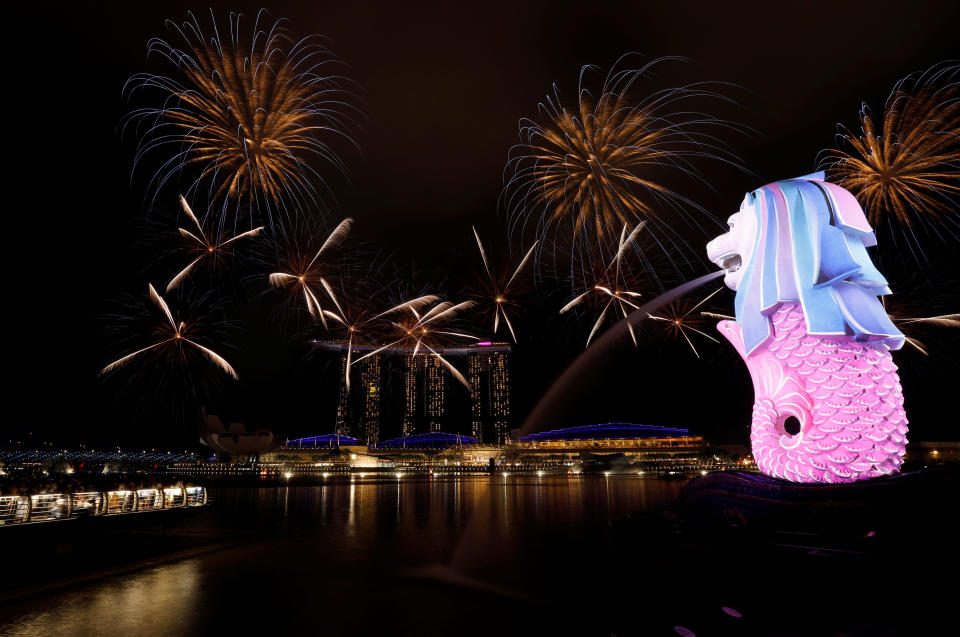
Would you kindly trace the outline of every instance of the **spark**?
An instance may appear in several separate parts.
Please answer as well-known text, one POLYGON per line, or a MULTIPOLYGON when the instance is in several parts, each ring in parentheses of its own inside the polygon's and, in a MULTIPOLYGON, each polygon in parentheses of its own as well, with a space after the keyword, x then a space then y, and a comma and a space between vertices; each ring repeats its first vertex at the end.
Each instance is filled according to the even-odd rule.
POLYGON ((718 288, 696 304, 686 301, 678 303, 673 303, 664 308, 664 313, 660 315, 648 314, 648 318, 662 322, 668 334, 676 338, 681 337, 686 341, 697 358, 701 358, 688 332, 698 334, 718 344, 719 340, 700 329, 704 323, 700 316, 709 316, 713 317, 722 316, 707 312, 695 312, 704 304, 724 288, 718 288))
POLYGON ((384 335, 383 319, 406 310, 416 313, 419 308, 436 302, 438 297, 431 295, 424 295, 403 302, 377 314, 372 314, 368 307, 357 301, 352 302, 341 300, 338 311, 323 310, 324 315, 331 321, 327 324, 327 332, 333 334, 333 340, 346 346, 345 385, 348 392, 351 386, 351 373, 354 351, 359 348, 377 348, 376 344, 384 335))
POLYGON ((464 386, 471 390, 469 382, 441 353, 452 342, 477 339, 472 335, 456 331, 449 327, 449 322, 461 313, 474 307, 475 303, 471 301, 457 303, 439 300, 435 297, 429 297, 429 301, 421 301, 415 304, 410 301, 404 302, 379 316, 385 319, 392 336, 388 337, 389 342, 358 358, 354 363, 387 350, 403 350, 414 356, 428 354, 437 358, 446 369, 464 386))
POLYGON ((148 352, 155 351, 180 352, 188 346, 197 350, 223 371, 238 381, 238 375, 229 363, 221 356, 211 349, 200 344, 188 337, 190 330, 187 321, 177 322, 169 306, 152 285, 149 284, 149 297, 162 312, 166 321, 161 324, 159 330, 163 337, 157 342, 126 355, 109 364, 100 371, 98 375, 105 375, 127 364, 148 352))
POLYGON ((700 314, 703 316, 725 320, 731 320, 735 321, 736 317, 725 314, 706 311, 702 311, 700 314))
POLYGON ((292 268, 288 271, 280 271, 269 274, 268 281, 274 287, 294 290, 298 295, 302 294, 308 311, 312 317, 320 320, 325 328, 327 315, 324 311, 325 302, 321 304, 321 299, 325 296, 332 302, 333 306, 342 316, 343 310, 329 280, 328 266, 319 258, 342 243, 348 235, 353 223, 352 218, 346 218, 333 230, 313 257, 308 261, 296 253, 288 259, 292 268))
MULTIPOLYGON (((625 319, 631 311, 639 309, 639 305, 634 301, 643 295, 638 291, 629 289, 637 278, 631 275, 630 271, 624 267, 623 261, 628 247, 635 241, 638 234, 645 226, 647 222, 641 222, 628 234, 626 225, 623 226, 618 243, 617 251, 611 261, 603 267, 599 273, 595 273, 595 280, 591 287, 574 298, 561 308, 560 315, 590 299, 599 301, 600 313, 590 332, 586 342, 587 348, 609 313, 612 319, 619 312, 625 319)), ((628 322, 628 328, 635 347, 638 343, 633 326, 628 322)))
POLYGON ((484 269, 483 273, 477 276, 479 287, 470 291, 479 303, 483 303, 485 315, 492 316, 492 334, 496 335, 500 327, 501 319, 508 329, 514 344, 517 340, 511 316, 521 306, 517 300, 523 290, 521 281, 518 276, 528 263, 539 242, 535 241, 528 251, 524 255, 519 264, 511 273, 495 274, 491 268, 485 249, 477 231, 473 227, 473 232, 483 263, 484 269))
POLYGON ((265 227, 261 226, 230 237, 222 236, 214 240, 209 239, 202 226, 183 195, 180 195, 180 202, 184 211, 196 227, 199 236, 184 228, 178 227, 179 234, 195 243, 194 248, 200 254, 170 280, 166 288, 167 293, 178 287, 201 261, 214 259, 222 255, 228 246, 240 239, 256 237, 265 227))
POLYGON ((960 328, 960 313, 955 313, 921 317, 912 316, 902 313, 905 308, 900 308, 889 313, 890 319, 904 335, 906 344, 912 347, 925 356, 929 356, 927 345, 920 338, 926 329, 931 327, 944 328, 960 328))

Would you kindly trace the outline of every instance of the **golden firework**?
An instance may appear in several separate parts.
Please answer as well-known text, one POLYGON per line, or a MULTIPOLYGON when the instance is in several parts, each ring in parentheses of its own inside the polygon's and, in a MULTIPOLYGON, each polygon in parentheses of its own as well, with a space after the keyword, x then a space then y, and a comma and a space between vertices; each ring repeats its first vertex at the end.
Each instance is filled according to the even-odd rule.
POLYGON ((960 65, 943 65, 918 75, 909 76, 897 84, 887 100, 879 121, 865 104, 861 110, 859 134, 843 127, 841 135, 843 149, 834 149, 827 154, 827 168, 830 180, 847 189, 857 197, 875 227, 882 222, 911 227, 920 220, 936 221, 957 208, 952 197, 960 193, 960 90, 956 81, 960 65))
POLYGON ((181 194, 180 202, 184 211, 197 228, 197 234, 178 226, 179 234, 191 242, 194 252, 199 254, 178 273, 171 279, 166 288, 167 294, 175 288, 189 275, 200 262, 206 259, 213 259, 224 255, 226 251, 230 249, 235 241, 246 238, 256 237, 265 227, 261 226, 230 237, 223 235, 213 240, 209 239, 185 198, 181 194))
POLYGON ((280 21, 267 24, 261 10, 246 41, 241 34, 241 14, 230 13, 228 30, 218 26, 211 11, 212 36, 205 36, 195 15, 181 25, 167 21, 168 26, 180 37, 180 46, 158 38, 150 41, 147 55, 158 54, 177 67, 180 78, 138 73, 128 81, 125 91, 158 91, 165 95, 163 106, 137 109, 128 116, 144 133, 137 155, 137 162, 148 152, 167 148, 174 153, 162 158, 164 163, 152 181, 157 189, 187 166, 197 168, 197 175, 188 192, 205 180, 212 196, 246 201, 254 210, 286 209, 287 203, 302 206, 305 198, 315 200, 315 183, 326 184, 308 162, 317 157, 345 171, 331 144, 331 137, 349 137, 348 129, 352 126, 352 95, 344 78, 327 73, 338 62, 317 36, 296 40, 280 21))
POLYGON ((375 315, 371 315, 369 308, 356 299, 346 300, 342 296, 335 311, 324 309, 321 313, 332 322, 327 324, 325 330, 333 333, 333 341, 341 346, 346 345, 345 386, 348 391, 351 385, 351 370, 354 350, 358 348, 377 348, 382 335, 392 335, 392 325, 384 326, 383 318, 408 310, 414 313, 421 307, 437 302, 439 298, 430 294, 408 300, 375 315))
MULTIPOLYGON (((642 295, 637 289, 644 277, 645 272, 634 273, 623 263, 629 247, 634 243, 639 233, 647 223, 641 222, 627 235, 627 225, 622 228, 615 255, 609 263, 597 265, 592 272, 585 276, 586 290, 578 295, 560 309, 561 315, 591 299, 601 309, 584 346, 588 347, 592 339, 608 316, 615 321, 619 320, 618 313, 625 319, 633 311, 639 309, 638 300, 642 295)), ((627 326, 635 347, 637 344, 637 338, 632 324, 628 321, 627 326)))
POLYGON ((390 342, 358 358, 354 363, 388 350, 401 350, 414 356, 421 355, 432 355, 462 384, 470 390, 470 385, 466 378, 443 355, 444 349, 454 342, 465 340, 477 340, 475 336, 455 331, 449 327, 449 322, 459 314, 470 309, 476 304, 472 301, 457 303, 439 300, 435 295, 425 295, 402 303, 378 315, 385 319, 388 326, 390 342))
POLYGON ((647 314, 648 318, 662 323, 668 335, 674 338, 683 338, 687 343, 697 358, 701 358, 690 337, 690 333, 697 334, 718 344, 719 340, 704 331, 706 323, 702 317, 706 316, 718 318, 731 319, 731 317, 710 312, 703 312, 697 313, 698 309, 724 288, 719 288, 695 304, 689 301, 671 303, 659 314, 647 314))
POLYGON ((650 204, 635 193, 633 185, 665 194, 670 191, 653 181, 640 177, 643 168, 655 164, 666 157, 668 150, 655 150, 663 131, 650 126, 650 117, 642 111, 634 111, 627 106, 623 95, 606 94, 594 103, 586 95, 581 96, 579 115, 562 110, 543 131, 543 135, 534 148, 537 161, 531 176, 538 184, 539 195, 545 203, 556 202, 549 214, 551 222, 572 216, 574 222, 573 233, 578 234, 591 224, 599 237, 616 226, 632 223, 654 212, 650 204))
POLYGON ((536 241, 525 254, 518 265, 512 272, 496 273, 491 269, 485 249, 475 228, 472 229, 484 266, 484 273, 477 275, 478 285, 471 288, 470 292, 482 306, 482 310, 485 316, 492 317, 492 334, 496 336, 502 320, 509 330, 513 343, 517 340, 512 321, 511 316, 520 306, 518 299, 524 291, 523 284, 517 277, 529 261, 537 245, 536 241))
POLYGON ((186 321, 176 321, 170 308, 164 299, 157 292, 151 283, 148 290, 151 300, 161 311, 165 319, 158 324, 156 330, 160 337, 158 341, 124 356, 109 364, 100 371, 100 375, 107 374, 148 353, 158 354, 163 353, 169 355, 182 354, 184 350, 192 349, 197 351, 234 379, 238 379, 238 375, 229 363, 221 356, 212 350, 200 344, 191 338, 191 325, 186 321))
POLYGON ((920 352, 925 355, 929 355, 926 345, 918 339, 918 328, 927 327, 945 327, 956 328, 960 327, 960 314, 955 313, 942 315, 923 317, 907 318, 895 315, 891 315, 891 319, 896 326, 904 333, 906 343, 920 352))
POLYGON ((505 191, 506 206, 514 217, 537 217, 538 237, 552 228, 568 232, 573 252, 580 241, 594 242, 617 234, 622 226, 648 221, 655 236, 678 238, 677 220, 696 226, 695 211, 709 218, 709 214, 668 185, 674 174, 697 177, 693 158, 710 158, 735 163, 734 158, 710 132, 712 127, 730 127, 729 123, 698 111, 690 101, 695 101, 701 109, 705 100, 723 98, 704 83, 643 93, 640 86, 652 68, 666 59, 657 59, 638 69, 610 71, 596 94, 585 85, 592 67, 583 67, 575 108, 565 108, 556 90, 539 107, 540 118, 520 120, 521 143, 511 148, 506 171, 510 176, 505 191))
POLYGON ((290 254, 287 258, 289 268, 285 271, 277 271, 268 275, 268 280, 271 286, 290 290, 297 294, 302 294, 308 311, 311 316, 320 320, 324 327, 327 326, 324 306, 329 305, 324 301, 320 301, 326 296, 342 317, 343 311, 330 281, 334 268, 320 257, 343 242, 348 235, 353 222, 352 218, 346 218, 333 230, 312 258, 308 259, 299 253, 290 254))
MULTIPOLYGON (((929 356, 928 343, 929 338, 936 341, 935 333, 941 328, 960 328, 960 313, 931 314, 931 310, 936 309, 936 305, 930 302, 930 297, 925 297, 922 301, 915 298, 911 299, 909 295, 891 295, 882 297, 884 307, 895 326, 904 334, 905 344, 916 350, 925 356, 929 356)), ((941 298, 954 305, 956 300, 950 296, 941 298)))

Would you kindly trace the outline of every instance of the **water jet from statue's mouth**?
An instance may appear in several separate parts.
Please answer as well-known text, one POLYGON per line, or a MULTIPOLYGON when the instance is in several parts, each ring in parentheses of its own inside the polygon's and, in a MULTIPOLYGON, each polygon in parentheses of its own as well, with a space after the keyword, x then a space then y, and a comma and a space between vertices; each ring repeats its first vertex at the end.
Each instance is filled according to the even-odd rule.
POLYGON ((603 377, 601 370, 609 366, 611 352, 619 351, 629 337, 629 326, 636 327, 660 309, 684 295, 726 274, 726 270, 718 270, 682 284, 658 296, 642 305, 603 334, 575 359, 547 391, 531 412, 518 434, 520 436, 546 431, 548 427, 555 428, 565 426, 576 404, 593 390, 587 387, 594 379, 603 377))

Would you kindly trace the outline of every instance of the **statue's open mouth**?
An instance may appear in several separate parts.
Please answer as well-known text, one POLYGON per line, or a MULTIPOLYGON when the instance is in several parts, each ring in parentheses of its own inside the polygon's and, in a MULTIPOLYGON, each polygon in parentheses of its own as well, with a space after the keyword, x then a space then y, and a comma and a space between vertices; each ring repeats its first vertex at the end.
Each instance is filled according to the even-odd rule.
POLYGON ((720 267, 730 273, 736 272, 740 268, 742 263, 741 256, 736 253, 729 253, 720 257, 716 262, 720 267))

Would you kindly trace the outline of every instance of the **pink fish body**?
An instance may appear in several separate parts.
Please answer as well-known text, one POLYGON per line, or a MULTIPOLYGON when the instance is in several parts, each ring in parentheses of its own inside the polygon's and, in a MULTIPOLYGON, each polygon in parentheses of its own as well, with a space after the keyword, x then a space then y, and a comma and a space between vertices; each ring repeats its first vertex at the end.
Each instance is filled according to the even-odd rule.
POLYGON ((901 347, 905 338, 889 318, 879 297, 892 293, 885 278, 875 267, 867 249, 877 241, 858 202, 847 190, 826 181, 820 173, 771 183, 747 194, 739 211, 728 218, 729 231, 707 244, 708 258, 726 271, 725 284, 737 292, 734 301, 736 321, 722 321, 717 328, 736 348, 752 375, 755 397, 750 434, 754 459, 763 474, 796 482, 849 482, 894 473, 902 464, 906 441, 907 423, 899 377, 890 351, 901 347))
POLYGON ((808 334, 800 303, 783 303, 771 316, 774 337, 747 357, 739 325, 732 321, 721 321, 717 328, 733 345, 747 364, 753 382, 755 395, 751 428, 751 442, 755 462, 763 474, 796 482, 848 482, 896 472, 902 463, 906 444, 907 422, 897 369, 887 345, 861 342, 847 336, 827 337, 808 334), (799 432, 789 432, 787 419, 792 416, 799 422, 799 432))

